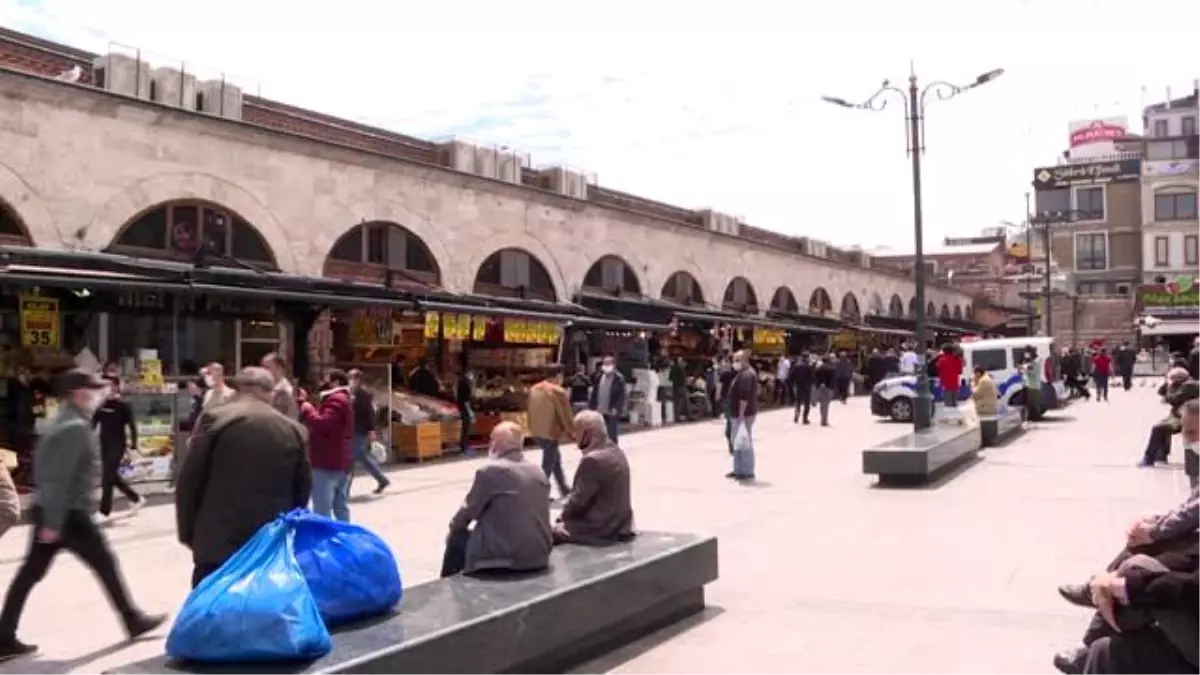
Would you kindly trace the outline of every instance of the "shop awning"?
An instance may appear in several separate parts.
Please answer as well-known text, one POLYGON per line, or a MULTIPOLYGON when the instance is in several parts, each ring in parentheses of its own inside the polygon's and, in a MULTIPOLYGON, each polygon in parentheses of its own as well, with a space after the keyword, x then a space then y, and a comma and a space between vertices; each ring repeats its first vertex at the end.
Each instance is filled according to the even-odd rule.
POLYGON ((34 266, 28 265, 6 265, 0 269, 0 283, 5 283, 34 286, 46 286, 76 289, 81 291, 92 289, 127 289, 166 291, 184 291, 189 287, 182 276, 153 276, 98 270, 84 270, 69 268, 34 266))
POLYGON ((874 333, 885 335, 892 335, 904 337, 913 337, 914 331, 897 328, 891 328, 861 324, 849 326, 853 330, 874 333))
POLYGON ((843 322, 838 318, 794 313, 769 310, 766 315, 770 319, 777 321, 789 326, 788 330, 820 334, 833 334, 842 328, 843 322))
POLYGON ((1139 326, 1139 333, 1143 336, 1193 335, 1200 334, 1200 319, 1194 318, 1190 319, 1181 319, 1163 320, 1156 323, 1152 326, 1146 325, 1139 326))

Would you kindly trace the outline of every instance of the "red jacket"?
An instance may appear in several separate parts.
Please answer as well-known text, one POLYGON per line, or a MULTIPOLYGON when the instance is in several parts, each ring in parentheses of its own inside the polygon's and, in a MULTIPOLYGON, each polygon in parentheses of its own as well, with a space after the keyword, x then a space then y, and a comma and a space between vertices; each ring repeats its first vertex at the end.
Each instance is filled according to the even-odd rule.
POLYGON ((324 394, 319 403, 319 408, 309 404, 302 406, 301 415, 309 431, 309 450, 311 466, 315 469, 334 471, 350 471, 353 465, 352 446, 352 439, 354 432, 354 419, 349 388, 339 387, 324 394))
POLYGON ((963 370, 963 359, 956 354, 952 354, 942 353, 937 360, 936 365, 938 376, 943 392, 950 391, 957 393, 961 385, 961 378, 963 370))
POLYGON ((1093 359, 1094 370, 1093 371, 1095 375, 1107 376, 1111 374, 1111 367, 1112 361, 1110 357, 1106 354, 1101 353, 1096 355, 1093 359))

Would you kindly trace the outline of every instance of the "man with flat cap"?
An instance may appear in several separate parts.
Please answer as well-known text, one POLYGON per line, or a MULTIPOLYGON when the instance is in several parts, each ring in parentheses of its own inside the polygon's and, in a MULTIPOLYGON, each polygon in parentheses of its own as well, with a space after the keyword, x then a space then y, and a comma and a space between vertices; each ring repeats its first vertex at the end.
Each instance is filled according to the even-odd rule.
POLYGON ((62 374, 58 384, 62 404, 58 414, 39 439, 34 456, 35 489, 32 516, 31 541, 26 558, 10 584, 0 616, 0 662, 35 652, 36 646, 21 642, 16 636, 19 621, 26 602, 33 588, 42 581, 57 554, 64 549, 73 553, 98 576, 131 639, 152 631, 165 621, 165 615, 148 615, 134 606, 127 593, 116 561, 105 537, 92 520, 93 500, 100 457, 97 438, 92 432, 92 417, 104 400, 107 383, 88 372, 76 369, 62 374))

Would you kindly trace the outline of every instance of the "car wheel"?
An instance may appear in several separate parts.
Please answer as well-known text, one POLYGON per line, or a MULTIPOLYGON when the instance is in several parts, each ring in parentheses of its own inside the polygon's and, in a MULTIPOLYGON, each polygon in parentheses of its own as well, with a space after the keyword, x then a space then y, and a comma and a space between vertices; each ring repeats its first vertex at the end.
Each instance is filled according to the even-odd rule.
POLYGON ((893 400, 890 405, 890 416, 893 421, 900 422, 908 422, 912 420, 913 412, 913 408, 911 400, 907 398, 900 397, 893 400))

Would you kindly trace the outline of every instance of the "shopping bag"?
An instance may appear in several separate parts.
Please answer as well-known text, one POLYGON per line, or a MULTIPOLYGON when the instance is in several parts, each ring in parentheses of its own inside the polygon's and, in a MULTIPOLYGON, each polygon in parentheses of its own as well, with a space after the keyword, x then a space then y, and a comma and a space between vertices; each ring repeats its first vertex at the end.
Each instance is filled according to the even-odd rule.
POLYGON ((311 660, 326 654, 332 649, 331 638, 293 552, 292 526, 280 517, 263 527, 215 572, 201 582, 185 600, 167 639, 166 652, 170 657, 183 660, 216 663, 243 663, 311 660))
POLYGON ((297 509, 283 516, 293 529, 296 559, 323 618, 329 626, 387 613, 401 601, 402 585, 397 563, 388 545, 378 536, 361 526, 330 519, 303 509, 297 509))
POLYGON ((752 444, 749 430, 746 424, 741 422, 735 422, 736 428, 732 442, 733 452, 747 452, 752 450, 752 444))

